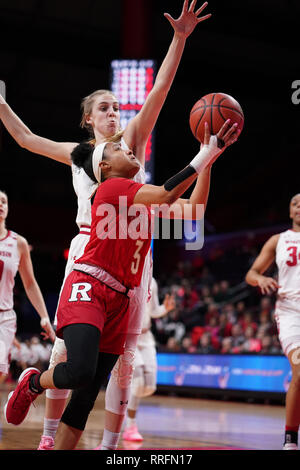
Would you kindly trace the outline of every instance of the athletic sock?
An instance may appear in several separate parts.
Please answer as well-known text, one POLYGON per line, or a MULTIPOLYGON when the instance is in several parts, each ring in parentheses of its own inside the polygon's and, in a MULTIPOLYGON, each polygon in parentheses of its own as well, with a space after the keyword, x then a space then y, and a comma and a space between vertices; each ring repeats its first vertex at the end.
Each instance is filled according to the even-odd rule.
POLYGON ((105 429, 104 430, 101 445, 101 450, 113 450, 117 449, 120 433, 115 433, 105 429))
POLYGON ((40 378, 41 374, 39 373, 35 374, 32 374, 29 381, 29 389, 33 392, 39 394, 43 392, 44 392, 45 389, 40 385, 40 378))
POLYGON ((298 430, 299 426, 295 427, 287 426, 285 428, 285 443, 292 443, 298 445, 298 430))
POLYGON ((133 426, 136 426, 136 420, 135 418, 131 418, 127 417, 126 420, 126 428, 133 426))
POLYGON ((58 428, 59 422, 60 424, 60 419, 56 419, 44 418, 44 422, 43 435, 45 436, 52 437, 54 440, 58 428))

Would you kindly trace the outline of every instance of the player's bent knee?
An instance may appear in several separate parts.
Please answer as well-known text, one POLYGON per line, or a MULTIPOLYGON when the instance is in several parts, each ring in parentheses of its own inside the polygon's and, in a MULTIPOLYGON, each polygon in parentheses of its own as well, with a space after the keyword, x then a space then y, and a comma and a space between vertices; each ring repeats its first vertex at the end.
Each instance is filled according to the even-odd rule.
POLYGON ((156 390, 156 386, 155 386, 144 385, 144 386, 135 388, 134 395, 139 398, 144 398, 150 396, 154 394, 156 390))
POLYGON ((54 384, 57 389, 69 389, 74 390, 86 386, 90 384, 94 378, 95 373, 95 369, 93 365, 85 363, 83 361, 79 364, 75 364, 67 362, 57 364, 54 370, 53 377, 54 384))
POLYGON ((295 367, 300 369, 300 347, 298 347, 291 351, 290 356, 290 360, 292 367, 295 367))

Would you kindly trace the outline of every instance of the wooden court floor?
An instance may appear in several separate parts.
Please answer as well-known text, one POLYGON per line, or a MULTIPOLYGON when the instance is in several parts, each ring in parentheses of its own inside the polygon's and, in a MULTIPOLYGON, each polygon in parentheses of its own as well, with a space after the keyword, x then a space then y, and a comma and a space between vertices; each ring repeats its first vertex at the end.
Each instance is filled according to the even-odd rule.
MULTIPOLYGON (((142 400, 137 417, 139 429, 145 440, 141 443, 126 442, 121 437, 119 445, 119 450, 168 449, 239 450, 281 450, 282 446, 284 423, 284 405, 270 405, 206 399, 176 397, 157 394, 142 400)), ((35 407, 31 406, 29 413, 24 422, 19 426, 8 425, 3 415, 3 410, 9 390, 7 386, 2 386, 0 390, 0 450, 33 450, 37 449, 42 431, 44 413, 45 393, 35 401, 35 407)), ((86 429, 78 445, 79 450, 93 450, 101 440, 104 417, 104 392, 100 392, 96 405, 90 416, 86 429)))

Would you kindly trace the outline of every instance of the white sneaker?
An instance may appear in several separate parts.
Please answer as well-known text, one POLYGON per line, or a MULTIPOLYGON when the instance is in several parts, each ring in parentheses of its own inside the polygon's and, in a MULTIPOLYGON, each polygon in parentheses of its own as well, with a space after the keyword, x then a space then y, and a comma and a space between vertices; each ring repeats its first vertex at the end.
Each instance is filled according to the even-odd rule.
POLYGON ((285 443, 283 447, 283 450, 298 450, 298 448, 297 444, 293 443, 285 443))

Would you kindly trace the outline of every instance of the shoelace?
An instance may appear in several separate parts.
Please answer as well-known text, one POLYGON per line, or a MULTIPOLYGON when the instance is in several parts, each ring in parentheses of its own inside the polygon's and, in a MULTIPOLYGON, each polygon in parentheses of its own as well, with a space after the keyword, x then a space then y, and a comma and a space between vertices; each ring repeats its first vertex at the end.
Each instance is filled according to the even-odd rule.
POLYGON ((23 389, 20 389, 19 394, 22 393, 23 395, 23 399, 21 403, 18 403, 18 407, 22 412, 26 410, 32 403, 35 408, 35 405, 33 401, 32 396, 37 395, 33 392, 32 392, 28 389, 29 390, 24 390, 24 386, 23 389))

